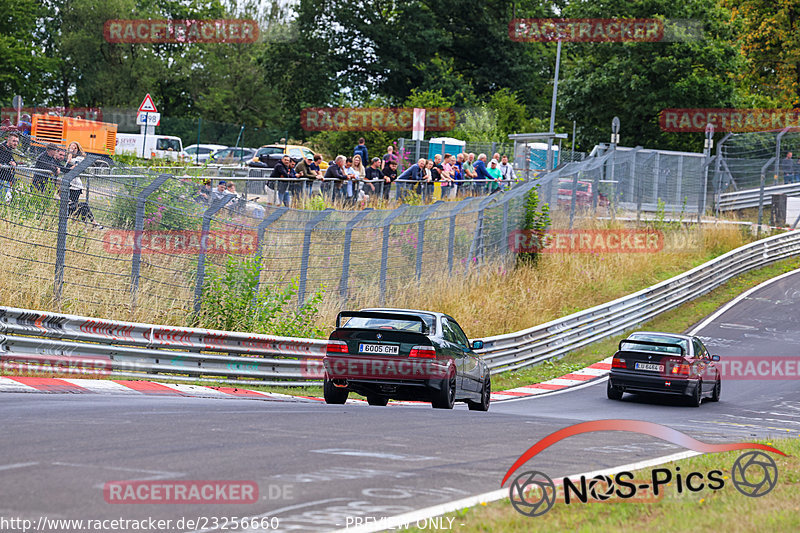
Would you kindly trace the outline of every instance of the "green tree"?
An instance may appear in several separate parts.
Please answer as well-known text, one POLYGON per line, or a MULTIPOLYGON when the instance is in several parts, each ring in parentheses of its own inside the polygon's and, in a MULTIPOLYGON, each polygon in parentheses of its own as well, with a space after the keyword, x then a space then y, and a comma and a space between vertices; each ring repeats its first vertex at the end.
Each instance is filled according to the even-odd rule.
POLYGON ((13 95, 20 94, 27 105, 38 102, 47 92, 45 76, 57 67, 57 61, 41 53, 37 44, 43 40, 45 33, 37 22, 44 14, 41 4, 34 0, 0 0, 0 75, 0 92, 4 105, 9 105, 13 95))

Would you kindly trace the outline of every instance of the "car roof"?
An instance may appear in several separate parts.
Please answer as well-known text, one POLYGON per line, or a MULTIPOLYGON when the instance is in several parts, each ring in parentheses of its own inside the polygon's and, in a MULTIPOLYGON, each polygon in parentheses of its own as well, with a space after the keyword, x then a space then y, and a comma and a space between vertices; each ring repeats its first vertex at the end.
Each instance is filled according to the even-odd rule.
POLYGON ((313 150, 307 146, 292 144, 270 144, 266 145, 263 145, 258 148, 285 148, 283 149, 297 148, 306 149, 313 152, 313 150))
POLYGON ((655 335, 672 337, 678 339, 691 341, 694 337, 689 335, 674 333, 665 332, 649 331, 637 331, 630 334, 628 338, 634 335, 642 334, 645 335, 655 335))
POLYGON ((444 313, 435 312, 423 310, 408 309, 398 308, 364 308, 359 311, 372 311, 379 312, 383 311, 388 312, 395 312, 411 314, 416 315, 422 314, 431 315, 438 317, 445 316, 444 313))
POLYGON ((185 148, 187 149, 196 147, 214 149, 220 149, 225 148, 225 145, 213 144, 206 144, 200 143, 202 144, 193 144, 185 148))

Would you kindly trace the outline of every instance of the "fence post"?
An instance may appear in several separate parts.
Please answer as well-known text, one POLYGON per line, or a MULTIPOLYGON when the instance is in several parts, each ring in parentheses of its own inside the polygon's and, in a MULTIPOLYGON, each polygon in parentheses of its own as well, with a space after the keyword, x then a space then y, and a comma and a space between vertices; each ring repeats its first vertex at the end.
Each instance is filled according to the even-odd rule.
POLYGON ((94 163, 98 156, 94 154, 88 154, 84 160, 79 163, 62 177, 60 181, 60 192, 59 217, 56 250, 54 285, 54 300, 60 304, 62 294, 66 248, 67 229, 69 214, 69 188, 73 179, 94 163))
POLYGON ((417 138, 416 142, 416 146, 415 153, 416 157, 414 161, 410 162, 410 164, 414 164, 415 163, 420 159, 421 149, 421 140, 417 138))
POLYGON ((198 257, 198 262, 196 276, 194 311, 196 316, 200 314, 204 280, 205 274, 205 258, 207 247, 208 234, 210 229, 210 225, 211 217, 224 207, 229 202, 235 197, 232 195, 225 195, 210 206, 203 214, 203 218, 200 243, 200 251, 198 257))
POLYGON ((398 138, 398 152, 396 155, 398 159, 398 167, 397 171, 398 175, 401 174, 404 169, 403 164, 403 155, 405 151, 404 147, 405 143, 404 144, 405 138, 398 138))
POLYGON ((764 198, 765 178, 765 174, 766 170, 773 162, 776 159, 773 155, 762 167, 760 177, 759 205, 758 206, 758 219, 757 238, 760 238, 761 228, 763 217, 763 204, 764 198))
POLYGON ((469 198, 461 201, 459 206, 450 212, 450 223, 448 245, 448 262, 449 274, 452 274, 453 267, 454 253, 455 230, 457 214, 462 210, 470 203, 469 198))
POLYGON ((469 257, 465 272, 466 274, 474 257, 475 261, 479 266, 478 258, 483 258, 483 230, 484 212, 487 205, 491 202, 495 200, 494 196, 490 196, 481 200, 478 207, 478 217, 472 243, 470 249, 469 257))
POLYGON ((258 227, 257 240, 257 247, 256 258, 259 270, 259 277, 256 284, 255 290, 256 294, 259 290, 260 282, 260 275, 263 263, 262 261, 263 253, 262 253, 265 229, 289 211, 289 207, 280 206, 272 213, 261 221, 258 227))
POLYGON ((444 160, 444 158, 446 151, 446 143, 447 142, 443 141, 441 143, 441 152, 442 160, 444 160))
POLYGON ((444 203, 444 200, 439 200, 427 208, 420 216, 420 221, 418 224, 417 249, 416 260, 416 276, 418 282, 421 278, 421 274, 423 254, 424 241, 425 223, 428 217, 444 203))
POLYGON ((306 223, 304 230, 304 237, 303 248, 301 258, 301 266, 300 279, 298 289, 298 305, 302 306, 304 302, 306 289, 308 270, 310 244, 311 242, 311 234, 314 228, 334 211, 333 207, 327 209, 317 214, 313 219, 306 223))
POLYGON ((141 246, 146 199, 167 180, 172 176, 165 174, 160 174, 146 187, 141 191, 137 198, 135 217, 134 238, 134 243, 131 268, 131 297, 132 307, 135 308, 137 301, 137 296, 140 278, 141 246))
POLYGON ((570 206, 569 227, 570 231, 573 229, 574 217, 576 206, 576 199, 578 186, 578 182, 579 172, 575 170, 572 186, 572 190, 570 206))
POLYGON ((508 222, 509 206, 510 198, 506 197, 503 202, 502 225, 502 235, 501 252, 504 257, 508 252, 508 222))
POLYGON ((776 185, 779 178, 781 162, 780 156, 782 136, 791 128, 784 128, 776 137, 775 165, 775 183, 776 185))
POLYGON ((720 207, 721 183, 722 179, 721 174, 722 152, 722 146, 733 134, 728 132, 717 145, 716 150, 715 172, 714 176, 715 186, 715 208, 716 216, 719 216, 720 212, 720 207))
POLYGON ((347 224, 345 230, 345 239, 343 251, 343 259, 342 270, 339 287, 340 296, 345 302, 347 298, 350 258, 352 232, 355 226, 373 210, 372 208, 367 208, 356 214, 347 224))
POLYGON ((386 281, 388 262, 388 249, 390 230, 390 225, 393 220, 405 212, 409 205, 407 204, 403 204, 386 217, 382 224, 383 236, 380 275, 380 296, 379 301, 381 306, 385 303, 386 281))

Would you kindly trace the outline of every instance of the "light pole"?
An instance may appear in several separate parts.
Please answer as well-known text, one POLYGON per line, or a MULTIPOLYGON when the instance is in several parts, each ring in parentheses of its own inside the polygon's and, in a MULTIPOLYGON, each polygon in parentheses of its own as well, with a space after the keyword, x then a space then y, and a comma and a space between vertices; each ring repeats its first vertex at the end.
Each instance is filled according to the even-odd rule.
MULTIPOLYGON (((553 89, 551 104, 551 112, 549 130, 550 135, 554 133, 556 105, 560 63, 561 47, 561 41, 560 38, 557 42, 557 53, 553 89)), ((554 159, 552 149, 552 136, 548 137, 547 161, 546 166, 548 171, 554 169, 554 159)))

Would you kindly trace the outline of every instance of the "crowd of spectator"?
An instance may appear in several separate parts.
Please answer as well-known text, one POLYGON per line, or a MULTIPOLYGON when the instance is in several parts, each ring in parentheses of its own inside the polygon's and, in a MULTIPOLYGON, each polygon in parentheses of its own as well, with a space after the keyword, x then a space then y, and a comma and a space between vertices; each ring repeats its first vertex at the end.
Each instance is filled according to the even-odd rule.
POLYGON ((398 174, 400 159, 393 146, 389 146, 383 156, 370 158, 364 138, 360 138, 350 157, 343 155, 336 156, 324 173, 320 169, 321 156, 301 160, 295 167, 292 159, 286 156, 274 168, 270 176, 280 203, 289 207, 292 198, 301 194, 310 195, 314 182, 320 182, 321 193, 347 205, 363 204, 378 199, 389 200, 393 186, 399 188, 399 197, 404 200, 412 191, 427 200, 433 199, 436 183, 440 184, 442 198, 452 198, 467 194, 478 195, 497 192, 507 188, 517 177, 506 156, 495 153, 490 161, 485 154, 466 153, 437 155, 432 159, 422 158, 398 174))

